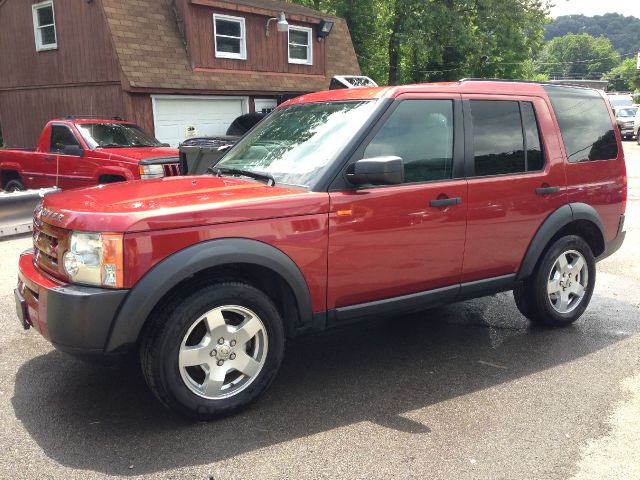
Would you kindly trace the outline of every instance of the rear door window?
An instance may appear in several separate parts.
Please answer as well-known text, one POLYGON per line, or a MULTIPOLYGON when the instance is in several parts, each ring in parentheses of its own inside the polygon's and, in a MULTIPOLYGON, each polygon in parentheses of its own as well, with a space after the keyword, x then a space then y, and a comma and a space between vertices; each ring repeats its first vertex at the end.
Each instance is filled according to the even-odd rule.
POLYGON ((613 125, 605 101, 596 90, 551 86, 544 86, 552 104, 557 119, 569 162, 578 162, 613 159, 618 156, 618 148, 613 125))
POLYGON ((473 144, 473 167, 475 176, 484 176, 514 174, 542 170, 544 166, 544 156, 533 104, 529 102, 494 100, 471 100, 470 104, 473 144))

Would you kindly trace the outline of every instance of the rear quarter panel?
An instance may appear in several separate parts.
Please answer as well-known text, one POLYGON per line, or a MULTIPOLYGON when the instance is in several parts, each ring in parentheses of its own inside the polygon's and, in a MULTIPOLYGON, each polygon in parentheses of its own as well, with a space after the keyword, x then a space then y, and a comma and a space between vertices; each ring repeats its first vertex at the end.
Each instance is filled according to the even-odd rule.
POLYGON ((593 207, 599 214, 605 228, 606 241, 611 241, 616 237, 621 216, 624 191, 624 153, 620 134, 611 108, 607 105, 613 130, 615 134, 618 147, 618 154, 616 158, 612 159, 579 162, 573 163, 566 161, 566 168, 568 201, 585 203, 593 207))

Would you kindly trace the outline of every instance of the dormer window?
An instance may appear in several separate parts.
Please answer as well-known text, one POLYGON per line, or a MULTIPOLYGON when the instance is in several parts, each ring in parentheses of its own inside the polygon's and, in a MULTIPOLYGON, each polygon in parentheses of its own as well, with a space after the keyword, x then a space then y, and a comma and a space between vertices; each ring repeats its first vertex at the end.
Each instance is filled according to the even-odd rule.
POLYGON ((219 58, 225 58, 246 60, 246 40, 245 19, 241 17, 237 17, 225 15, 213 14, 214 28, 215 57, 219 58))
POLYGON ((312 65, 313 61, 312 42, 312 29, 307 27, 291 26, 290 24, 288 32, 288 62, 294 64, 303 64, 312 65))
POLYGON ((55 49, 57 48, 57 41, 53 1, 51 0, 32 5, 32 9, 36 51, 41 51, 55 49))

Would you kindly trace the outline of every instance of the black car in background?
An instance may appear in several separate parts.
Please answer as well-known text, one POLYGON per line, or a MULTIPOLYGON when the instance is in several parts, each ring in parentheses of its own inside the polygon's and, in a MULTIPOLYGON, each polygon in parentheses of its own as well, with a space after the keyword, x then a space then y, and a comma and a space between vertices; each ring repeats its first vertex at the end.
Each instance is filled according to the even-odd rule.
POLYGON ((236 118, 227 129, 226 135, 222 136, 196 137, 188 139, 181 143, 179 147, 181 166, 181 171, 187 175, 197 175, 205 173, 208 167, 215 163, 218 159, 246 133, 268 115, 268 112, 255 112, 242 115, 236 118))

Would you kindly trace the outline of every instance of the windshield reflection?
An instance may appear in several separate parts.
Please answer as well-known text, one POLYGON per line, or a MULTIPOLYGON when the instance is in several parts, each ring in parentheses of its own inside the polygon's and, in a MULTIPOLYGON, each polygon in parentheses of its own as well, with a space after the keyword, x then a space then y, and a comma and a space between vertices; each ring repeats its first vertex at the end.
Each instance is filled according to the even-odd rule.
POLYGON ((292 105, 275 111, 236 145, 215 166, 221 168, 232 168, 258 172, 271 175, 277 183, 308 188, 311 181, 325 169, 369 116, 377 103, 373 101, 351 101, 349 102, 327 102, 292 105))

